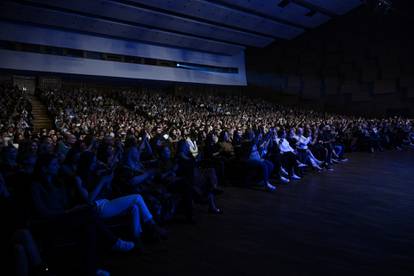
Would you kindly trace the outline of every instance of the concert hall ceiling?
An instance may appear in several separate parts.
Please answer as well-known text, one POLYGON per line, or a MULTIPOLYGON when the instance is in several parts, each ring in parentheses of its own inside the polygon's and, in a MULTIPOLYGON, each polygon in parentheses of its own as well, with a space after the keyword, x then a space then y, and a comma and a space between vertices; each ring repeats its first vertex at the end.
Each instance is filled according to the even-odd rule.
POLYGON ((1 0, 0 5, 0 20, 18 22, 99 35, 174 47, 230 55, 235 55, 247 47, 264 47, 276 40, 289 40, 336 17, 344 14, 362 4, 362 0, 207 0, 23 0, 1 0))

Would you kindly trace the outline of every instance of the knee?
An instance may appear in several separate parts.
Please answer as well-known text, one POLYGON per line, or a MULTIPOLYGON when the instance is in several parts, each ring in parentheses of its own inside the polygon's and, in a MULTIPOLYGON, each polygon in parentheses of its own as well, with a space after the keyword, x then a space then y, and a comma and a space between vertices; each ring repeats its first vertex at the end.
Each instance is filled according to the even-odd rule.
POLYGON ((138 204, 142 204, 144 202, 143 198, 140 194, 136 194, 135 197, 135 203, 138 204))

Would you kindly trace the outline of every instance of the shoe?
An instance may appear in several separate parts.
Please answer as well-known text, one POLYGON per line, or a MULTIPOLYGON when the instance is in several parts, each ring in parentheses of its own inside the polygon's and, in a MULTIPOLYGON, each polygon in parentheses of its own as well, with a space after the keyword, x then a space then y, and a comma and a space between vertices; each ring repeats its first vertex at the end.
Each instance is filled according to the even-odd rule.
POLYGON ((348 158, 344 158, 339 161, 343 162, 348 162, 350 160, 348 158))
POLYGON ((290 177, 294 180, 299 180, 302 178, 300 177, 295 174, 294 174, 290 177))
POLYGON ((128 252, 134 249, 135 245, 135 243, 130 241, 125 241, 121 239, 118 239, 112 248, 112 250, 119 252, 128 252))
POLYGON ((338 164, 340 162, 336 159, 333 159, 332 157, 332 161, 334 164, 338 164))
POLYGON ((315 164, 314 163, 313 168, 319 172, 323 170, 322 169, 319 165, 315 164))
POLYGON ((308 165, 303 163, 299 163, 298 166, 300 168, 307 167, 308 165))
POLYGON ((281 174, 285 175, 283 176, 288 176, 289 175, 287 171, 282 167, 280 169, 281 174))
POLYGON ((272 192, 276 191, 276 186, 272 185, 271 183, 267 182, 266 185, 266 187, 265 187, 267 191, 272 192))
POLYGON ((208 211, 210 214, 223 214, 223 210, 219 208, 209 208, 208 211))
POLYGON ((290 180, 289 179, 282 176, 280 178, 280 182, 284 184, 286 184, 290 182, 290 180))

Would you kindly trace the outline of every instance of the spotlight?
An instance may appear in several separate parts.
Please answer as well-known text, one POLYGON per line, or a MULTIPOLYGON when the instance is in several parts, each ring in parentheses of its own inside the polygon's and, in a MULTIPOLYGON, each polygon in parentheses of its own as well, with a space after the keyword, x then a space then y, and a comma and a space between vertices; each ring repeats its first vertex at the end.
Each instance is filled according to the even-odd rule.
POLYGON ((390 0, 366 0, 366 4, 370 7, 375 11, 378 12, 385 14, 387 14, 391 12, 393 8, 393 2, 390 0))

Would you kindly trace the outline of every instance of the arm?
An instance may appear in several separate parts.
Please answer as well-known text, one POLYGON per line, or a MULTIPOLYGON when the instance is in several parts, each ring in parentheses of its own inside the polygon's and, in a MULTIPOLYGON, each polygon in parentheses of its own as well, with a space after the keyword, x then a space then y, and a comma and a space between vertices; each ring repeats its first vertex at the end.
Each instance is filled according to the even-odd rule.
POLYGON ((104 176, 100 178, 97 184, 91 192, 88 192, 88 191, 83 184, 83 182, 81 178, 76 176, 75 181, 75 185, 77 189, 77 190, 84 201, 88 203, 92 203, 100 193, 103 188, 108 184, 110 183, 112 179, 112 175, 107 175, 109 176, 104 176))

